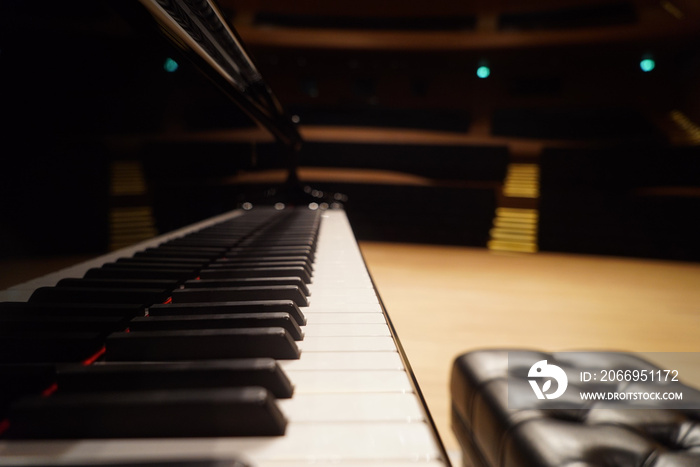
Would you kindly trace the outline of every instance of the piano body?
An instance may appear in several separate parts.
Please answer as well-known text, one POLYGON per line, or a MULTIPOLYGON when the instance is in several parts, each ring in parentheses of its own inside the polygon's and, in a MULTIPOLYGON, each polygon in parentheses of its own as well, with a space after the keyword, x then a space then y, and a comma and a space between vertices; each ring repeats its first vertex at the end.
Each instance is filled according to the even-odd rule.
MULTIPOLYGON (((284 466, 307 465, 449 465, 448 460, 390 320, 373 286, 343 208, 302 191, 294 174, 294 154, 302 142, 294 126, 260 76, 236 36, 213 3, 178 0, 147 0, 113 3, 138 26, 159 30, 253 120, 275 137, 291 172, 282 193, 286 202, 264 207, 248 205, 3 291, 0 300, 0 465, 275 465, 284 466)), ((40 81, 61 70, 48 70, 40 81)))

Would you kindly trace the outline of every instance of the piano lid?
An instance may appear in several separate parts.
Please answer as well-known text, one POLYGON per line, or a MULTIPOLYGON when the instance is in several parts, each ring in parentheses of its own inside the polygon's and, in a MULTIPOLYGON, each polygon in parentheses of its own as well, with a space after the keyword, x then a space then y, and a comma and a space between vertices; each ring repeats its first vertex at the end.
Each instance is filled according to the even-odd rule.
POLYGON ((235 30, 227 21, 219 8, 213 0, 190 1, 186 0, 138 0, 144 11, 138 11, 137 1, 132 6, 120 1, 113 2, 116 7, 138 22, 155 28, 186 56, 231 99, 250 117, 273 135, 277 141, 295 152, 299 150, 302 140, 297 128, 261 75, 243 45, 235 30))

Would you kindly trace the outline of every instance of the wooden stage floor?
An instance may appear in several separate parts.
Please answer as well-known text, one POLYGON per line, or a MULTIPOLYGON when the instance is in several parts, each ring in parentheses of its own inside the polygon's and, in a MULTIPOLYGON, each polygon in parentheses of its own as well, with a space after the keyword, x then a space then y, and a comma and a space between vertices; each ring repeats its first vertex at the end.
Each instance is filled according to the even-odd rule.
MULTIPOLYGON (((403 345, 444 443, 449 452, 457 450, 458 446, 449 426, 449 374, 452 361, 457 355, 471 350, 487 348, 523 348, 546 351, 585 350, 614 350, 636 352, 700 352, 700 264, 649 260, 542 253, 530 254, 497 254, 484 249, 383 243, 360 243, 366 262, 403 345)), ((700 353, 681 363, 671 354, 671 364, 678 367, 684 381, 700 387, 700 353)))

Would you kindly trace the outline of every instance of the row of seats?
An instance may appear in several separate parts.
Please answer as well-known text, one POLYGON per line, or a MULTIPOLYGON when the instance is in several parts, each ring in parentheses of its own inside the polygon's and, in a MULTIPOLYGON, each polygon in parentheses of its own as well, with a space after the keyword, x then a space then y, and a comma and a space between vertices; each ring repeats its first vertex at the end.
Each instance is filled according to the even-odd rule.
MULTIPOLYGON (((700 171, 697 146, 676 147, 660 144, 621 144, 602 147, 545 148, 540 157, 539 250, 689 260, 700 259, 700 250, 695 241, 700 231, 694 216, 699 207, 700 171)), ((398 172, 430 181, 426 184, 363 183, 358 181, 321 181, 310 183, 318 190, 348 195, 347 210, 360 240, 382 240, 486 246, 497 201, 497 190, 504 178, 510 155, 506 146, 470 146, 308 142, 298 158, 301 166, 338 170, 355 169, 398 172)), ((213 142, 206 144, 161 144, 148 148, 144 157, 147 176, 154 188, 153 195, 160 230, 165 231, 196 221, 205 209, 213 215, 266 192, 270 184, 244 185, 210 184, 210 180, 222 174, 234 175, 240 171, 281 168, 285 164, 273 146, 213 142)))
MULTIPOLYGON (((476 15, 466 13, 470 7, 466 7, 463 14, 455 12, 450 16, 441 14, 417 17, 411 16, 396 16, 368 15, 360 17, 348 15, 327 15, 315 13, 289 13, 269 11, 257 12, 252 21, 257 27, 265 27, 347 29, 393 30, 427 31, 442 30, 473 30, 476 25, 476 15)), ((544 8, 521 11, 505 12, 499 16, 498 29, 510 30, 557 29, 563 28, 620 25, 634 23, 637 18, 634 6, 627 2, 616 2, 588 5, 577 5, 575 1, 555 8, 544 8)))
POLYGON ((541 169, 539 237, 541 250, 659 258, 679 260, 699 260, 700 252, 696 240, 700 234, 700 225, 694 215, 700 208, 700 149, 696 146, 673 148, 666 146, 622 146, 602 149, 553 149, 544 151, 540 160, 541 169))

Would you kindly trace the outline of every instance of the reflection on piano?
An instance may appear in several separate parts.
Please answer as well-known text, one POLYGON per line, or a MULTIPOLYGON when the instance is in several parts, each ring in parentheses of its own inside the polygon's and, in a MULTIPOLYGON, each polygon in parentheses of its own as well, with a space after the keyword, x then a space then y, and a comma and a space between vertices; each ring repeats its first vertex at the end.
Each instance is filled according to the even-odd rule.
POLYGON ((288 204, 271 207, 247 206, 0 292, 0 465, 311 465, 447 465, 448 461, 402 349, 373 286, 343 209, 306 202, 294 175, 294 153, 302 140, 213 4, 180 0, 145 0, 117 8, 130 10, 130 18, 158 25, 247 114, 276 137, 289 157, 288 204))

